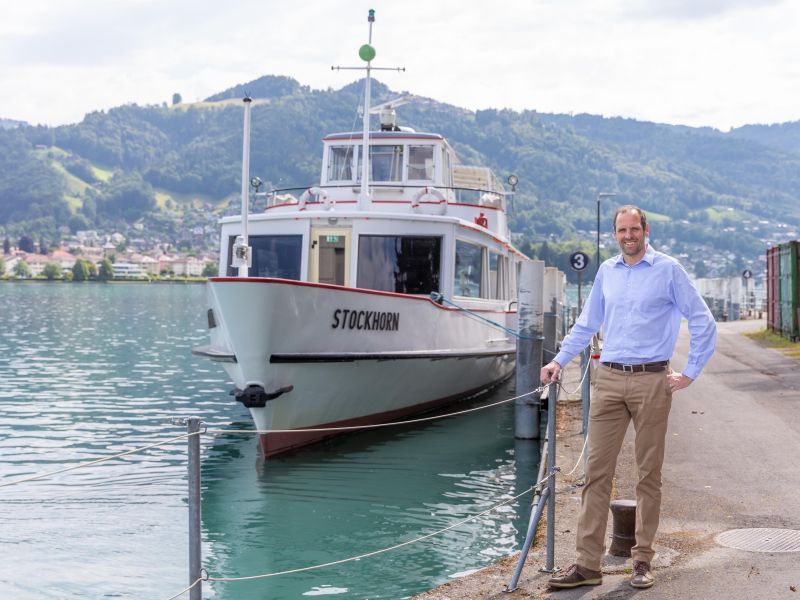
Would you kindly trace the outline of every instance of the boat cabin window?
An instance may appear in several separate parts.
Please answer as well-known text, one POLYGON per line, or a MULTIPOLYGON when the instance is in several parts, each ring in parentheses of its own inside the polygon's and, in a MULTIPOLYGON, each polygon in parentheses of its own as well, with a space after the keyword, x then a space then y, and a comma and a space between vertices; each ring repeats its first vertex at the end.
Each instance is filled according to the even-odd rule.
POLYGON ((370 163, 371 167, 370 180, 376 182, 398 182, 402 181, 403 169, 403 145, 370 145, 370 163))
POLYGON ((460 240, 456 240, 455 286, 454 287, 456 295, 469 297, 482 297, 482 267, 483 263, 482 256, 483 247, 460 240))
MULTIPOLYGON (((252 248, 252 264, 248 271, 250 277, 272 277, 296 280, 300 280, 302 245, 302 235, 253 235, 248 238, 249 244, 252 248)), ((227 276, 234 276, 238 275, 238 269, 231 266, 233 247, 235 236, 229 236, 227 276)))
POLYGON ((370 235, 359 236, 357 286, 361 288, 409 294, 429 294, 440 289, 440 270, 442 239, 438 237, 370 235))
POLYGON ((490 251, 489 256, 489 298, 494 299, 508 299, 508 259, 498 253, 490 251))
POLYGON ((408 150, 408 173, 407 177, 409 180, 426 181, 433 181, 434 177, 434 158, 433 154, 434 150, 434 146, 415 146, 411 145, 408 150))
POLYGON ((327 181, 352 181, 353 177, 352 167, 354 159, 355 146, 350 145, 343 146, 332 146, 329 150, 327 181))

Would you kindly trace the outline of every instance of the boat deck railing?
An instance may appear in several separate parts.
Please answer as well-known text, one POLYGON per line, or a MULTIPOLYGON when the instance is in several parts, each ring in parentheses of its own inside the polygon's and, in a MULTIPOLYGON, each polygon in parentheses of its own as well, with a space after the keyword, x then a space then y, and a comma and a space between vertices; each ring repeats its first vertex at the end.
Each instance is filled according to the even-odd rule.
MULTIPOLYGON (((414 190, 414 194, 409 197, 407 201, 410 205, 413 200, 413 196, 426 189, 436 189, 444 195, 447 203, 480 207, 485 207, 491 209, 504 209, 505 205, 504 198, 507 192, 485 189, 425 185, 419 184, 411 185, 400 182, 373 183, 369 184, 373 193, 414 190)), ((359 186, 352 184, 334 185, 280 188, 264 192, 267 200, 266 208, 300 204, 300 197, 305 193, 314 189, 324 190, 328 192, 339 190, 346 190, 357 196, 360 191, 359 186)), ((323 204, 319 194, 310 194, 306 205, 323 204)))

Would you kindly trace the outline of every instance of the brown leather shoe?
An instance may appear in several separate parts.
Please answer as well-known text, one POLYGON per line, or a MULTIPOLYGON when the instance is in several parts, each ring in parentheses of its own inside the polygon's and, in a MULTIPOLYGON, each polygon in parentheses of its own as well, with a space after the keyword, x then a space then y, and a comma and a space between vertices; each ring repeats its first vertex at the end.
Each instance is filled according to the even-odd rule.
POLYGON ((550 578, 548 583, 551 588, 560 589, 567 589, 587 585, 600 585, 602 582, 602 573, 599 571, 594 571, 581 566, 577 564, 572 564, 562 576, 550 578))
POLYGON ((650 568, 650 564, 645 561, 634 560, 630 585, 635 588, 648 588, 654 585, 655 580, 650 568))

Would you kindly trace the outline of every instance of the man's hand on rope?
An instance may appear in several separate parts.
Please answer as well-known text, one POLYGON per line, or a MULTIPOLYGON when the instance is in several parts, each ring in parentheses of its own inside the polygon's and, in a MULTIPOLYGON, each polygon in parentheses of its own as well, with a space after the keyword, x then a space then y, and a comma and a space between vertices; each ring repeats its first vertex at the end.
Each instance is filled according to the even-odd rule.
POLYGON ((561 366, 555 361, 551 361, 551 362, 544 366, 541 370, 540 378, 542 383, 547 385, 554 381, 558 379, 561 370, 561 366))

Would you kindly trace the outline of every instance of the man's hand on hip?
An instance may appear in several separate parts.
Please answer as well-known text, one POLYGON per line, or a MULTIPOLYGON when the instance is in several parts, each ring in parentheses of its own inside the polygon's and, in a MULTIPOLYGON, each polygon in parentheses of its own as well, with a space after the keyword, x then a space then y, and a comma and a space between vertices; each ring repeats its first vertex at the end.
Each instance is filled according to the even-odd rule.
POLYGON ((557 380, 561 370, 561 366, 555 361, 551 361, 541 369, 540 377, 542 384, 550 384, 552 381, 557 380))
POLYGON ((672 372, 667 376, 670 389, 673 393, 687 387, 692 383, 693 383, 693 379, 680 373, 672 372))

